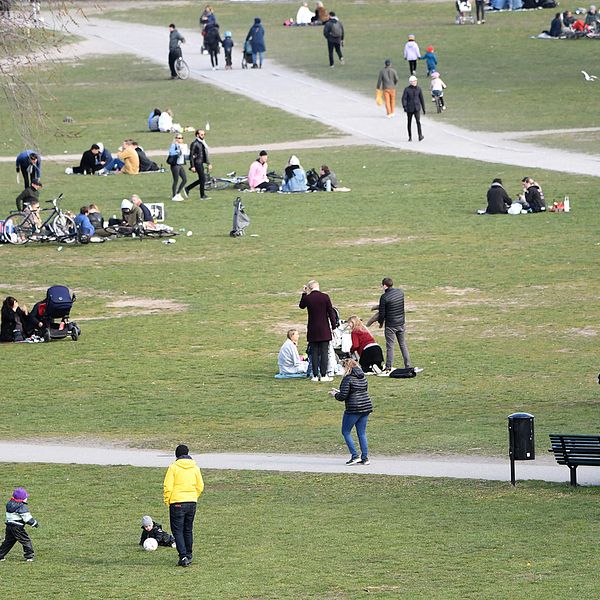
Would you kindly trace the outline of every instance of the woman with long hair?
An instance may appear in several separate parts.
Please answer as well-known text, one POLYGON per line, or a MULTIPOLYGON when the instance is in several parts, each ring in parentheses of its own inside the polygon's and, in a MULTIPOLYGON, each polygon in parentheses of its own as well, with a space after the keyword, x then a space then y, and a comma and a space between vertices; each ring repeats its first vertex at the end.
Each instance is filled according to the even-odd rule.
POLYGON ((189 150, 183 139, 182 133, 177 133, 169 149, 167 162, 170 166, 172 177, 172 201, 181 201, 184 199, 181 194, 182 190, 186 196, 185 188, 187 181, 187 177, 185 168, 187 155, 189 154, 189 150))
POLYGON ((377 372, 377 369, 373 369, 374 364, 379 370, 383 370, 383 360, 384 360, 382 348, 378 345, 370 332, 360 319, 356 315, 352 315, 347 320, 347 324, 350 330, 352 339, 352 345, 350 351, 352 353, 356 352, 359 357, 359 362, 360 366, 364 372, 377 372))

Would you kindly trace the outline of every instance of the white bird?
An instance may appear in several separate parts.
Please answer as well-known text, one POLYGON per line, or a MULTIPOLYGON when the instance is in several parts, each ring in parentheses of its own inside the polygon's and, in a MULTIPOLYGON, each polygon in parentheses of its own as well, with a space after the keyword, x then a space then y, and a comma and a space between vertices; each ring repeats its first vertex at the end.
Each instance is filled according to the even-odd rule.
POLYGON ((582 70, 581 72, 584 76, 586 81, 593 81, 597 79, 597 76, 593 75, 589 75, 587 72, 582 70))

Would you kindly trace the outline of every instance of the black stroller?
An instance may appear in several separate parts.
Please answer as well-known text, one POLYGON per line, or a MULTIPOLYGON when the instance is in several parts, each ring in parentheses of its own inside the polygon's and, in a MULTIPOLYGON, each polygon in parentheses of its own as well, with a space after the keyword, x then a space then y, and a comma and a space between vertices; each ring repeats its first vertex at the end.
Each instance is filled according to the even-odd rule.
POLYGON ((75 294, 71 294, 68 288, 64 286, 53 286, 48 289, 44 300, 35 304, 32 310, 32 314, 33 318, 38 320, 42 325, 40 334, 46 342, 56 339, 63 339, 69 336, 76 342, 82 332, 75 322, 70 322, 69 319, 71 309, 76 298, 75 294))
POLYGON ((237 237, 245 235, 245 228, 249 226, 250 222, 250 218, 246 213, 240 197, 237 197, 233 204, 234 207, 233 222, 232 230, 230 232, 230 237, 237 237))

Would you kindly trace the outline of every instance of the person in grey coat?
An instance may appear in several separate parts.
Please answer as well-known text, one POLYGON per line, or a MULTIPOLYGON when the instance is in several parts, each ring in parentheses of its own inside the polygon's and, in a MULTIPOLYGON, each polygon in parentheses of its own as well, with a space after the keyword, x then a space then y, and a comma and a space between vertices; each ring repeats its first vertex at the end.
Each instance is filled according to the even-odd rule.
POLYGON ((416 121, 419 141, 423 140, 420 118, 420 112, 426 115, 425 105, 421 88, 417 85, 418 81, 416 76, 409 76, 409 85, 404 90, 402 98, 402 102, 403 108, 407 115, 408 121, 407 120, 408 141, 412 141, 412 122, 413 116, 416 121))
POLYGON ((382 90, 386 111, 387 117, 391 118, 395 116, 396 88, 398 81, 398 76, 396 70, 391 65, 391 59, 386 59, 384 63, 384 68, 379 73, 377 84, 377 89, 382 90))
POLYGON ((380 327, 385 326, 386 356, 385 368, 387 372, 393 368, 394 352, 395 341, 398 341, 403 358, 405 368, 411 368, 412 365, 409 353, 405 340, 405 323, 404 292, 399 288, 394 288, 392 279, 387 277, 382 280, 382 287, 384 291, 380 298, 378 316, 378 322, 380 327))
POLYGON ((182 54, 180 46, 180 43, 185 43, 185 39, 177 30, 175 24, 171 23, 169 26, 169 51, 168 60, 170 71, 171 79, 177 79, 177 74, 175 70, 175 64, 177 59, 181 58, 182 54))

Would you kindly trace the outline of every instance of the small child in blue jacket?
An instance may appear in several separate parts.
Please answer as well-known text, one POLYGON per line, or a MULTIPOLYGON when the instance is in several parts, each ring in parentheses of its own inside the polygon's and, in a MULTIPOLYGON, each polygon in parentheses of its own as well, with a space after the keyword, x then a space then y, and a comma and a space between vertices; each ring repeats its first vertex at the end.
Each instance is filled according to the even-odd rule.
POLYGON ((435 55, 435 50, 433 46, 429 46, 426 50, 427 50, 424 55, 419 57, 420 60, 426 60, 427 64, 427 77, 437 70, 437 62, 438 64, 436 53, 435 55))
POLYGON ((232 34, 229 30, 224 33, 224 38, 222 42, 222 45, 224 49, 226 65, 225 68, 227 70, 232 70, 232 50, 234 46, 234 43, 232 39, 232 34))
POLYGON ((4 561, 6 556, 13 546, 18 542, 23 546, 24 557, 27 562, 33 562, 34 558, 34 551, 31 540, 25 529, 25 524, 35 527, 39 527, 39 523, 33 518, 29 511, 27 504, 28 496, 27 492, 24 488, 20 487, 14 490, 12 496, 6 505, 6 527, 5 538, 3 542, 0 546, 0 561, 4 561))

